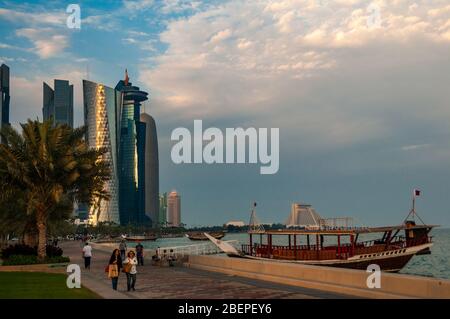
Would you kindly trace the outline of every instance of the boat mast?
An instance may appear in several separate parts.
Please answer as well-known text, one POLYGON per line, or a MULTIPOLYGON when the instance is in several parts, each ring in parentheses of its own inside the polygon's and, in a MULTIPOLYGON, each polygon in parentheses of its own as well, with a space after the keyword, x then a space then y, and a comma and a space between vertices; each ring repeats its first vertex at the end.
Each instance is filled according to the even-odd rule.
POLYGON ((258 233, 260 234, 265 232, 265 230, 263 226, 260 222, 256 215, 256 209, 257 203, 255 202, 254 201, 253 205, 250 218, 248 232, 249 234, 258 233))
POLYGON ((412 207, 409 213, 405 219, 404 222, 405 224, 411 215, 414 222, 415 222, 415 217, 417 216, 420 221, 423 225, 426 225, 417 213, 415 209, 415 205, 416 197, 420 195, 420 191, 419 191, 415 189, 413 190, 412 203, 412 207), (417 193, 418 191, 418 195, 417 193))

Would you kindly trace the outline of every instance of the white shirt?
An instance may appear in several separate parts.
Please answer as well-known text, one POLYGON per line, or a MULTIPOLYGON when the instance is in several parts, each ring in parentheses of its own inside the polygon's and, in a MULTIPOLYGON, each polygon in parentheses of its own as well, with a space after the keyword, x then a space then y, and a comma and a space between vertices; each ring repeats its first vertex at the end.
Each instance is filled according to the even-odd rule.
POLYGON ((88 245, 83 247, 83 251, 84 257, 92 257, 92 247, 88 245))
POLYGON ((127 257, 123 263, 125 264, 130 263, 132 266, 130 272, 130 274, 136 274, 137 272, 136 266, 138 262, 137 261, 136 257, 132 258, 127 257))

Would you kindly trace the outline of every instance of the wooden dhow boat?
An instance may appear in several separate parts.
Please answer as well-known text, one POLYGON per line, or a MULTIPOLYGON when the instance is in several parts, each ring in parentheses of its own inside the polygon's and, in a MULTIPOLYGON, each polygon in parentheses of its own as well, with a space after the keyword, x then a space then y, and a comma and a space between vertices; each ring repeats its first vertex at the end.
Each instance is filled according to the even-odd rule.
MULTIPOLYGON (((438 225, 417 225, 414 220, 407 220, 411 215, 415 216, 414 205, 412 210, 405 221, 401 225, 381 227, 343 227, 331 226, 305 227, 301 229, 264 230, 261 225, 250 224, 249 237, 249 242, 239 249, 222 241, 216 239, 205 233, 208 238, 228 256, 260 260, 266 260, 288 263, 359 269, 366 270, 369 265, 375 264, 379 266, 382 271, 393 272, 398 272, 416 255, 431 254, 432 238, 429 234, 433 227, 438 225), (360 239, 366 235, 372 239, 364 240, 360 239)), ((255 210, 252 210, 251 222, 256 220, 255 210)))
MULTIPOLYGON (((190 232, 186 234, 186 237, 194 241, 206 241, 210 239, 202 232, 190 232)), ((218 231, 220 232, 210 232, 209 235, 215 239, 220 239, 224 237, 225 236, 225 232, 218 231)))
POLYGON ((153 241, 157 240, 157 236, 155 235, 146 235, 144 236, 129 236, 125 237, 126 240, 130 242, 138 242, 149 241, 153 241))

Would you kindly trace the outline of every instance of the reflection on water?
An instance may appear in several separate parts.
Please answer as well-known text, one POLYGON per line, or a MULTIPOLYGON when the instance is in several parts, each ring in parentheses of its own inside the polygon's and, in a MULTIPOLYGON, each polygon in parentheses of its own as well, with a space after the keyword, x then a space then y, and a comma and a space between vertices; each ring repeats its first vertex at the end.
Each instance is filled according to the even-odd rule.
MULTIPOLYGON (((432 233, 434 244, 431 255, 415 256, 400 273, 419 275, 440 278, 450 279, 450 229, 435 229, 432 233)), ((178 238, 163 238, 156 241, 142 243, 146 249, 155 249, 159 247, 167 247, 193 245, 201 243, 205 243, 205 241, 192 241, 185 237, 178 238)), ((228 233, 222 240, 236 240, 243 244, 248 244, 248 235, 240 233, 228 233)), ((273 245, 288 245, 288 240, 287 236, 273 236, 273 245)), ((377 237, 372 234, 364 237, 360 237, 359 241, 371 240, 377 237)), ((305 236, 301 236, 300 242, 297 240, 297 244, 306 244, 305 236)), ((253 235, 253 243, 259 243, 259 235, 253 235)), ((325 237, 325 244, 329 243, 334 239, 325 237)), ((135 243, 128 243, 129 248, 134 247, 135 243)), ((311 244, 314 244, 315 239, 311 238, 311 244)))

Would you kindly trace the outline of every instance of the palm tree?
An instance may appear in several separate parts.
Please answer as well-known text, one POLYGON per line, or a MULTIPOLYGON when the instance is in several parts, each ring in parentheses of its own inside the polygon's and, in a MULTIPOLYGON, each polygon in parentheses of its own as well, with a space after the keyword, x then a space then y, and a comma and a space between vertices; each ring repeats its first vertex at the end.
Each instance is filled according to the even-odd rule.
POLYGON ((109 200, 109 195, 104 187, 105 183, 110 177, 110 164, 105 159, 106 149, 90 149, 83 138, 86 131, 85 127, 73 129, 66 125, 59 125, 53 126, 51 120, 42 122, 28 120, 26 124, 21 124, 22 134, 10 127, 5 127, 1 133, 5 143, 0 145, 0 187, 2 191, 0 195, 0 201, 11 202, 19 192, 23 192, 26 204, 26 213, 35 218, 38 235, 38 258, 42 260, 46 257, 47 225, 49 218, 58 214, 58 207, 77 201, 92 204, 102 200, 109 200))

